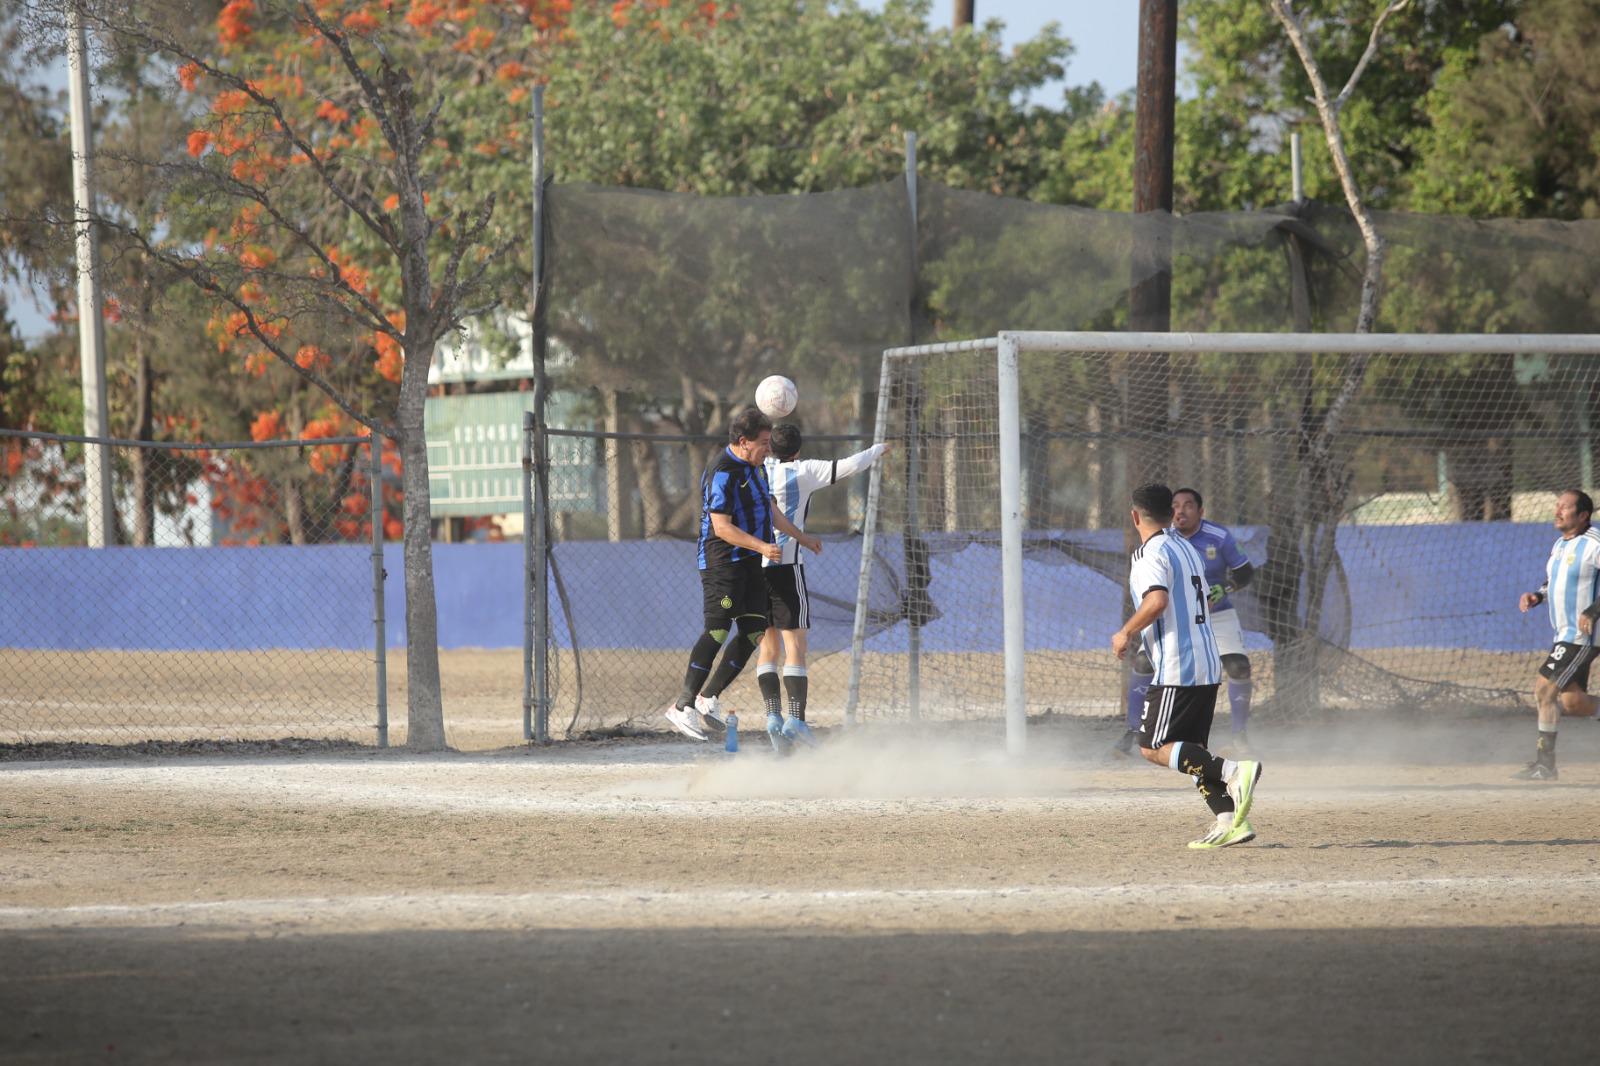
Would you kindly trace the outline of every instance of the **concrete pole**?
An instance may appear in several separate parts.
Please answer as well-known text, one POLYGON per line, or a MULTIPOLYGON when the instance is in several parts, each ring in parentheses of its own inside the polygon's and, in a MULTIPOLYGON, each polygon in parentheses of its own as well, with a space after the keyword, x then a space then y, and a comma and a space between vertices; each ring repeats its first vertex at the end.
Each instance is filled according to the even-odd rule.
POLYGON ((1291 134, 1291 158, 1292 202, 1298 204, 1304 202, 1304 180, 1301 134, 1297 131, 1291 134))
MULTIPOLYGON (((104 332, 101 295, 98 284, 98 233, 93 221, 95 213, 92 166, 91 102, 86 36, 76 2, 67 8, 70 119, 73 165, 79 338, 85 437, 106 437, 108 429, 104 332)), ((115 542, 110 449, 106 445, 85 445, 84 513, 88 546, 98 548, 115 542)))
POLYGON ((974 25, 975 9, 975 0, 953 0, 953 28, 958 29, 963 26, 970 27, 974 25))

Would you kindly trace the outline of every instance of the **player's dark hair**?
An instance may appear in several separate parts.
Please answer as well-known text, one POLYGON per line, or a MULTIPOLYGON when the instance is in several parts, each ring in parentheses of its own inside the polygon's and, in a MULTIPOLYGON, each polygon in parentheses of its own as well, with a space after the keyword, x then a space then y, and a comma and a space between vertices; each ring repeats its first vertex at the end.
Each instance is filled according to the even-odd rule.
POLYGON ((1170 523, 1173 517, 1173 493, 1165 484, 1149 483, 1136 488, 1131 495, 1132 503, 1152 520, 1163 525, 1170 523))
POLYGON ((771 430, 772 424, 769 418, 754 405, 747 405, 732 421, 729 428, 729 443, 737 444, 740 440, 755 441, 761 432, 771 430))
POLYGON ((1563 495, 1569 494, 1575 496, 1575 503, 1578 510, 1592 517, 1594 510, 1593 499, 1581 489, 1571 488, 1564 491, 1563 495))
POLYGON ((771 440, 772 453, 779 461, 789 461, 799 454, 803 441, 802 434, 799 426, 792 423, 780 423, 773 428, 771 440))
POLYGON ((1193 497, 1196 507, 1204 511, 1203 497, 1199 491, 1191 487, 1181 487, 1171 492, 1175 502, 1176 497, 1181 494, 1187 494, 1193 497))

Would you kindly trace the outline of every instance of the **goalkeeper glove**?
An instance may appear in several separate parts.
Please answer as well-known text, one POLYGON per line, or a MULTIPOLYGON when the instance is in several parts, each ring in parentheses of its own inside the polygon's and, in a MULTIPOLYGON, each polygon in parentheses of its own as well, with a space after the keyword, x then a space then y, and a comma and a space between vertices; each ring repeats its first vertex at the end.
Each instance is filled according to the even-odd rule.
POLYGON ((1209 602, 1213 605, 1218 603, 1227 595, 1230 590, 1227 586, 1219 583, 1211 585, 1208 592, 1208 596, 1209 602))

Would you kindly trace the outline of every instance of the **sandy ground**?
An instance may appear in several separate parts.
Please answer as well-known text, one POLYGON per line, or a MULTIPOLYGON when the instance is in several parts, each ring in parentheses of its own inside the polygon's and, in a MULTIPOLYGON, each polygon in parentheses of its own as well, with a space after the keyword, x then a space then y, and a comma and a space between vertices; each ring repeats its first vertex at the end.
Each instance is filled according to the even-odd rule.
MULTIPOLYGON (((71 652, 0 649, 0 744, 42 740, 121 743, 152 739, 313 737, 378 742, 374 657, 366 652, 71 652)), ((569 651, 553 655, 551 735, 561 738, 598 730, 660 728, 660 713, 681 684, 685 653, 591 648, 581 656, 581 704, 578 665, 569 651)), ((447 740, 457 750, 489 750, 520 743, 523 737, 523 670, 521 650, 449 649, 439 654, 447 740)), ((1115 712, 1122 698, 1122 674, 1108 654, 1034 652, 1027 655, 1029 715, 1104 716, 1115 712)), ((930 654, 923 658, 922 700, 928 718, 1003 716, 1001 656, 930 654)), ((1418 676, 1529 693, 1539 656, 1395 648, 1367 654, 1376 665, 1418 676)), ((909 697, 903 656, 868 655, 863 673, 862 719, 904 718, 909 697)), ((812 661, 810 679, 811 718, 827 724, 841 721, 848 686, 849 656, 837 653, 812 661)), ((405 743, 407 679, 403 648, 387 657, 389 738, 395 746, 405 743)), ((751 712, 761 705, 753 670, 747 669, 725 695, 729 706, 751 712)), ((1257 655, 1257 699, 1271 697, 1271 656, 1257 655)), ((1396 694, 1381 689, 1366 710, 1385 715, 1396 694)))
POLYGON ((1027 758, 1008 762, 980 735, 867 728, 781 762, 748 741, 736 757, 683 742, 618 742, 421 757, 397 751, 268 758, 0 762, 0 1061, 322 1061, 797 1062, 1146 1061, 1206 1054, 1314 1062, 1590 1061, 1600 963, 1600 723, 1569 722, 1560 739, 1561 781, 1537 786, 1507 780, 1533 746, 1529 721, 1498 717, 1257 732, 1266 769, 1255 814, 1258 842, 1215 854, 1185 849, 1209 816, 1182 777, 1147 765, 1104 758, 1117 724, 1085 720, 1034 729, 1027 758))

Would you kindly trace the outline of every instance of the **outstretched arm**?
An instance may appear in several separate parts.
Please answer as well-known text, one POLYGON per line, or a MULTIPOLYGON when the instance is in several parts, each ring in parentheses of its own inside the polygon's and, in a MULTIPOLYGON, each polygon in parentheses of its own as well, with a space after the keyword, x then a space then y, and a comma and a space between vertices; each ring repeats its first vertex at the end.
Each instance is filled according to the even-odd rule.
POLYGON ((830 483, 850 477, 871 467, 876 460, 892 450, 892 442, 884 442, 834 462, 832 466, 832 475, 830 483))

